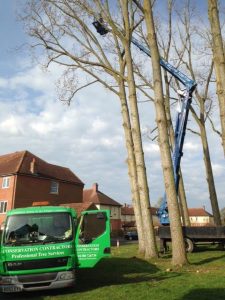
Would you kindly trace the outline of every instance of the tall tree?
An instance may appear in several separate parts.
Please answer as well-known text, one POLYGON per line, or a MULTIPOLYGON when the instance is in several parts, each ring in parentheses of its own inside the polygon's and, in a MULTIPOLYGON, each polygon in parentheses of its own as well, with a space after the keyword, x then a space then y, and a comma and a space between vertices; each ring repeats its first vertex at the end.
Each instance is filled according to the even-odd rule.
MULTIPOLYGON (((169 61, 169 55, 171 50, 172 42, 173 31, 172 16, 174 1, 172 0, 168 0, 168 15, 167 34, 168 38, 164 37, 166 35, 161 33, 161 27, 159 25, 158 31, 158 35, 160 40, 159 45, 163 52, 163 56, 166 61, 169 61)), ((175 143, 175 135, 171 117, 170 105, 171 91, 170 87, 171 77, 165 69, 163 71, 164 75, 165 87, 165 106, 167 122, 168 131, 170 142, 171 148, 171 152, 173 151, 175 143)), ((180 211, 182 218, 182 223, 186 226, 190 226, 190 218, 189 218, 187 202, 182 173, 181 169, 180 167, 179 176, 179 185, 178 189, 179 203, 180 211)), ((177 65, 179 66, 182 58, 182 54, 178 60, 177 65)))
MULTIPOLYGON (((43 0, 39 2, 33 1, 28 1, 28 11, 24 19, 30 34, 37 42, 35 45, 45 50, 45 55, 47 58, 47 66, 51 63, 57 64, 64 68, 66 73, 73 73, 72 79, 69 77, 69 101, 71 101, 76 91, 86 87, 91 84, 98 82, 113 92, 120 98, 126 144, 128 153, 128 164, 134 209, 139 237, 139 251, 148 253, 148 244, 146 244, 143 236, 149 233, 149 228, 143 229, 142 215, 150 213, 147 207, 147 213, 144 212, 140 202, 140 186, 138 180, 136 157, 134 153, 134 142, 126 96, 125 82, 127 78, 124 72, 126 64, 124 57, 123 48, 115 35, 106 41, 110 46, 106 48, 106 42, 100 41, 92 30, 87 26, 88 18, 95 16, 98 6, 93 5, 93 1, 77 1, 71 2, 64 0, 43 0), (81 71, 88 75, 88 82, 77 88, 74 84, 73 77, 77 71, 81 71), (105 49, 110 49, 108 57, 105 49)), ((157 252, 155 247, 155 253, 157 252)))
MULTIPOLYGON (((140 204, 142 212, 143 226, 145 230, 145 242, 147 246, 145 250, 145 257, 148 258, 153 257, 157 257, 158 255, 155 236, 154 231, 153 222, 150 210, 150 203, 146 169, 145 165, 144 154, 142 144, 141 131, 140 126, 139 113, 137 103, 136 87, 135 83, 131 51, 131 36, 134 26, 134 13, 130 12, 129 14, 128 5, 128 0, 120 1, 121 9, 123 17, 124 29, 122 30, 113 22, 110 13, 108 6, 103 7, 101 1, 96 0, 102 15, 104 19, 109 25, 113 33, 118 36, 124 48, 125 58, 126 59, 127 75, 128 95, 131 118, 132 133, 134 145, 134 151, 137 169, 137 173, 138 187, 140 195, 140 204)), ((129 9, 132 10, 132 3, 129 9)))
POLYGON ((166 113, 164 103, 163 88, 162 83, 160 63, 160 59, 157 42, 154 23, 151 2, 150 0, 143 0, 143 11, 144 13, 147 31, 147 39, 151 50, 152 60, 152 64, 154 88, 156 117, 157 127, 158 125, 159 141, 160 149, 164 180, 168 204, 169 213, 170 217, 170 223, 172 243, 172 265, 183 265, 187 263, 187 259, 185 249, 182 230, 181 221, 176 191, 174 178, 172 161, 171 157, 166 118, 166 113))
POLYGON ((218 0, 208 0, 208 14, 211 27, 213 57, 216 76, 217 93, 219 102, 220 115, 222 135, 222 142, 224 153, 225 157, 225 79, 224 81, 225 75, 225 57, 223 41, 221 30, 219 15, 218 8, 218 0))
MULTIPOLYGON (((198 111, 192 105, 191 109, 192 115, 194 119, 199 127, 199 133, 191 129, 192 132, 196 133, 200 136, 202 144, 203 155, 206 173, 206 177, 211 205, 214 218, 215 225, 221 225, 221 221, 214 178, 212 167, 209 147, 207 134, 206 125, 207 120, 212 108, 212 100, 209 96, 209 91, 211 79, 213 71, 213 61, 209 59, 208 62, 203 64, 203 67, 198 66, 197 71, 194 66, 193 52, 193 48, 198 49, 200 42, 203 46, 200 48, 207 48, 207 40, 203 39, 204 33, 207 29, 195 29, 194 22, 191 18, 193 12, 189 2, 184 8, 184 14, 179 14, 180 25, 182 23, 185 33, 183 38, 180 30, 181 45, 185 40, 185 54, 187 55, 182 55, 182 61, 190 75, 196 82, 202 80, 200 88, 197 87, 195 91, 195 98, 198 104, 198 111), (198 43, 198 47, 195 47, 194 42, 197 37, 198 43), (193 26, 190 25, 192 21, 193 26), (201 36, 199 33, 200 30, 201 36)), ((181 53, 177 51, 177 47, 175 46, 178 56, 181 57, 181 53)), ((200 50, 200 56, 201 58, 203 50, 200 50)), ((197 49, 194 54, 197 55, 197 49)), ((199 61, 201 60, 199 57, 199 61)))

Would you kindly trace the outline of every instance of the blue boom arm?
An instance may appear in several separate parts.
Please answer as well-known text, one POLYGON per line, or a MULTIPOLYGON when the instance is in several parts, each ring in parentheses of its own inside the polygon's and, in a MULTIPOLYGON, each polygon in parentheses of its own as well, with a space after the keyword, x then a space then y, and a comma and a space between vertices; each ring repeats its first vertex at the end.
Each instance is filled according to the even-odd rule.
MULTIPOLYGON (((196 82, 189 78, 184 74, 176 68, 162 58, 160 58, 160 65, 180 82, 185 86, 185 91, 179 95, 182 101, 182 106, 181 110, 177 114, 176 118, 175 135, 175 143, 172 156, 173 167, 175 183, 177 193, 178 193, 179 183, 179 178, 180 178, 179 174, 181 158, 183 154, 183 147, 189 111, 192 99, 192 94, 195 89, 197 85, 196 82)), ((160 222, 160 224, 165 225, 169 225, 170 221, 169 220, 168 207, 167 203, 166 194, 165 194, 161 205, 158 211, 158 215, 160 222)), ((131 42, 136 46, 142 51, 150 57, 151 57, 150 50, 139 43, 139 41, 132 37, 131 42)))
MULTIPOLYGON (((164 69, 181 82, 185 86, 187 90, 192 91, 195 89, 196 85, 196 84, 193 80, 189 78, 184 74, 176 68, 162 58, 160 58, 160 64, 164 69)), ((151 54, 149 49, 140 44, 138 40, 133 37, 132 36, 131 42, 147 55, 151 58, 151 54)))
MULTIPOLYGON (((179 173, 181 158, 183 154, 183 147, 189 111, 192 99, 192 94, 195 89, 197 85, 196 82, 189 78, 184 74, 176 68, 162 58, 160 58, 160 65, 168 72, 180 82, 185 86, 185 90, 178 93, 182 101, 182 105, 181 109, 177 114, 176 118, 175 135, 175 143, 172 156, 173 167, 175 183, 177 193, 178 193, 179 181, 179 173)), ((165 194, 161 205, 158 211, 158 216, 162 225, 169 225, 170 221, 169 220, 168 208, 167 203, 166 194, 165 194)), ((100 19, 93 22, 93 24, 100 35, 105 35, 111 30, 107 28, 101 17, 100 19)), ((131 42, 148 56, 151 57, 150 50, 141 44, 140 44, 138 40, 132 37, 131 42)))

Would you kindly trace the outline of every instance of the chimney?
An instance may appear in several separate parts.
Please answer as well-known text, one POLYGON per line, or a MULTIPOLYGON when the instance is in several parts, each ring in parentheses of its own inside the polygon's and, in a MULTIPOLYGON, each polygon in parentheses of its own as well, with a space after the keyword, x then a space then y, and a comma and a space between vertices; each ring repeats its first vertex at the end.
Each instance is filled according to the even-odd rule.
POLYGON ((98 183, 94 183, 92 186, 92 188, 94 192, 98 192, 98 183))
POLYGON ((37 166, 35 158, 33 158, 30 164, 30 172, 33 174, 37 174, 37 166))

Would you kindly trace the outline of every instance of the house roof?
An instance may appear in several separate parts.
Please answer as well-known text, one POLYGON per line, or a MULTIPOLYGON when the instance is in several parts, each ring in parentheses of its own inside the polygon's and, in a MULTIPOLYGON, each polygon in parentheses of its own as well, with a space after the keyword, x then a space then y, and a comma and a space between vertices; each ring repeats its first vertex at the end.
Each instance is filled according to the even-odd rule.
POLYGON ((208 212, 203 208, 189 208, 188 211, 190 217, 194 217, 195 215, 195 217, 204 216, 202 217, 206 216, 213 217, 212 214, 211 214, 208 212))
POLYGON ((65 181, 82 185, 84 184, 70 169, 61 166, 50 164, 38 157, 28 151, 24 150, 26 151, 21 151, 8 154, 0 156, 0 176, 3 176, 13 174, 22 174, 33 175, 43 177, 65 181))
POLYGON ((133 207, 125 205, 125 207, 124 205, 121 209, 121 214, 124 215, 134 215, 134 211, 133 207))
POLYGON ((83 203, 74 203, 60 204, 60 206, 68 207, 73 208, 76 212, 79 218, 79 215, 80 217, 82 211, 89 210, 97 210, 97 208, 94 203, 90 202, 85 203, 81 202, 83 203))
POLYGON ((122 206, 120 203, 114 200, 105 194, 99 191, 98 188, 98 184, 94 183, 91 189, 84 189, 83 194, 83 202, 92 202, 96 204, 106 205, 113 206, 122 206))
MULTIPOLYGON (((121 214, 124 215, 134 215, 134 210, 132 206, 128 206, 126 205, 122 207, 121 210, 121 214)), ((151 213, 152 215, 156 215, 156 213, 158 209, 158 208, 153 207, 149 208, 151 209, 151 213)))

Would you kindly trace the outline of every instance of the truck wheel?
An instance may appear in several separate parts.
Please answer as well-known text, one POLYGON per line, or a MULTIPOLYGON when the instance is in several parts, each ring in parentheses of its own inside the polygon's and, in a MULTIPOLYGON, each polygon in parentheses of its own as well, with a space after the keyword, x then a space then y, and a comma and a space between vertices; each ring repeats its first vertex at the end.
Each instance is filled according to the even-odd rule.
POLYGON ((193 252, 194 248, 194 244, 191 239, 187 238, 184 239, 186 252, 191 253, 193 252))

